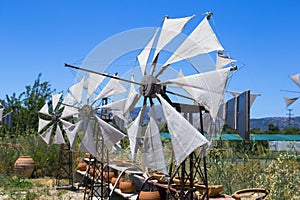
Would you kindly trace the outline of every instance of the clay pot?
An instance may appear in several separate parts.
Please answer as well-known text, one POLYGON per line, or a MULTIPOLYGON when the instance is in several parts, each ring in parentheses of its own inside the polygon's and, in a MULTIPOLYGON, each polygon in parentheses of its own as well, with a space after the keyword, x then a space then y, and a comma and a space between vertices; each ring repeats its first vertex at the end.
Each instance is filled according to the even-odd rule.
POLYGON ((158 191, 140 191, 139 198, 139 200, 161 200, 161 199, 160 195, 158 191))
POLYGON ((133 193, 135 189, 135 185, 134 182, 130 181, 122 181, 121 183, 120 181, 119 187, 122 193, 133 193))
POLYGON ((83 161, 80 161, 77 166, 77 170, 84 171, 87 169, 87 163, 83 161))
POLYGON ((154 172, 152 176, 160 183, 167 183, 167 181, 165 177, 165 174, 163 173, 155 172, 155 174, 154 172))
MULTIPOLYGON (((211 197, 219 195, 223 190, 223 186, 221 185, 208 185, 208 195, 211 197)), ((199 189, 198 191, 202 194, 204 194, 206 190, 206 189, 205 185, 197 185, 196 183, 196 185, 199 189)))
MULTIPOLYGON (((114 185, 115 185, 116 181, 117 181, 117 177, 112 177, 111 180, 111 184, 114 185)), ((116 186, 116 188, 120 188, 119 187, 120 182, 124 182, 125 180, 122 176, 116 186)))
POLYGON ((115 176, 115 173, 111 171, 107 172, 106 170, 104 173, 103 171, 103 177, 105 182, 110 183, 112 178, 115 176))
POLYGON ((16 172, 19 177, 25 178, 29 178, 32 174, 34 170, 35 163, 31 156, 21 156, 15 161, 14 165, 16 172))
MULTIPOLYGON (((180 177, 175 177, 174 176, 173 181, 176 185, 181 185, 181 182, 180 177)), ((188 186, 190 185, 190 181, 188 180, 186 180, 185 185, 188 186)), ((197 178, 196 180, 195 178, 193 182, 194 184, 198 182, 197 178)))
POLYGON ((90 176, 94 176, 94 178, 97 178, 99 174, 100 173, 98 169, 95 170, 93 166, 90 166, 89 173, 90 176))

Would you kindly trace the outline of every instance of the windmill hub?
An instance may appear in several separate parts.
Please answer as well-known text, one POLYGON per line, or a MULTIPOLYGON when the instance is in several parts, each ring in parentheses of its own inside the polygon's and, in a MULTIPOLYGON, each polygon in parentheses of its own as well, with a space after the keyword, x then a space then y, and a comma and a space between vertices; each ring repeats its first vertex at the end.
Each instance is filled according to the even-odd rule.
POLYGON ((81 110, 81 115, 82 113, 83 117, 91 117, 95 115, 94 109, 93 109, 91 105, 84 105, 81 110))
POLYGON ((142 78, 141 83, 143 86, 140 87, 140 93, 145 97, 155 98, 156 97, 155 94, 161 92, 161 86, 157 84, 160 81, 153 76, 151 75, 147 75, 142 78))
POLYGON ((53 122, 55 122, 59 121, 60 116, 61 118, 61 113, 59 114, 53 114, 51 117, 53 122))

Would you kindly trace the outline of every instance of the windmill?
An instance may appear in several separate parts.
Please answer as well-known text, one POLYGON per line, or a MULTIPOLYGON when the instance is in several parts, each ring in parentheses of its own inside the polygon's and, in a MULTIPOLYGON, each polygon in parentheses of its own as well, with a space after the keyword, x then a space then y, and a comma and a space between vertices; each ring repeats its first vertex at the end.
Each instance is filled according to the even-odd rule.
POLYGON ((68 187, 69 189, 73 189, 73 184, 72 161, 72 153, 70 150, 70 143, 65 140, 66 136, 64 130, 74 125, 70 122, 70 118, 62 117, 62 114, 64 107, 60 102, 61 96, 62 98, 62 93, 52 95, 52 100, 49 107, 48 103, 45 103, 38 113, 39 123, 38 131, 43 140, 48 144, 56 144, 60 145, 59 157, 58 164, 58 170, 56 176, 56 188, 64 187, 68 187), (62 186, 61 183, 62 179, 69 179, 69 186, 62 186))
MULTIPOLYGON (((66 130, 68 138, 73 148, 76 138, 80 138, 80 151, 88 153, 91 155, 88 169, 93 168, 93 173, 99 170, 101 174, 104 170, 106 160, 108 163, 108 155, 106 152, 125 136, 122 132, 118 130, 107 122, 108 118, 100 112, 99 103, 101 104, 103 99, 105 100, 109 97, 126 91, 126 90, 117 79, 112 79, 108 81, 103 88, 99 88, 105 77, 91 73, 77 73, 80 81, 76 83, 68 89, 68 99, 62 103, 66 106, 61 116, 76 116, 77 121, 71 129, 66 130), (97 91, 101 91, 98 94, 97 91)), ((97 174, 93 174, 94 178, 90 186, 86 185, 84 198, 102 197, 105 195, 103 177, 101 176, 94 177, 97 174), (87 190, 90 190, 89 194, 87 196, 87 190), (101 182, 100 186, 95 184, 101 182), (102 191, 98 191, 99 187, 102 191)), ((115 74, 113 77, 118 78, 115 74)))
MULTIPOLYGON (((142 165, 165 173, 172 179, 178 173, 181 181, 181 190, 180 199, 192 198, 193 192, 193 181, 198 175, 207 187, 206 164, 206 153, 209 147, 210 143, 196 128, 191 125, 193 113, 199 113, 201 119, 203 114, 208 111, 212 119, 215 120, 222 102, 229 75, 232 70, 236 70, 236 66, 215 70, 207 71, 200 73, 199 66, 191 65, 191 60, 199 55, 203 59, 209 57, 211 61, 211 53, 224 50, 217 38, 208 21, 211 17, 213 13, 208 13, 195 29, 186 37, 182 41, 171 54, 166 53, 165 49, 180 36, 187 23, 197 16, 192 16, 181 18, 174 18, 165 17, 162 28, 155 31, 152 37, 137 56, 140 67, 128 70, 130 74, 134 73, 135 79, 109 77, 123 82, 123 84, 130 83, 130 88, 138 87, 140 92, 139 96, 132 88, 124 99, 119 99, 100 108, 107 109, 119 117, 126 120, 127 128, 127 132, 130 143, 131 157, 134 163, 137 158, 137 152, 139 148, 142 152, 142 165), (173 159, 168 171, 164 158, 162 150, 155 109, 154 105, 160 105, 170 133, 172 143, 173 159), (146 110, 150 107, 149 121, 144 132, 142 127, 146 110), (132 121, 126 119, 128 115, 135 108, 140 110, 136 118, 132 121), (190 189, 188 193, 184 193, 184 184, 190 180, 190 189), (161 57, 163 61, 159 61, 161 57), (189 164, 190 168, 186 168, 189 164), (184 67, 188 65, 191 67, 184 67), (180 101, 175 102, 176 99, 180 101)), ((87 69, 69 65, 65 66, 105 76, 104 72, 98 72, 87 69)), ((201 132, 203 133, 203 124, 201 120, 201 132)), ((208 197, 208 189, 204 195, 208 197)))
MULTIPOLYGON (((286 108, 289 111, 288 116, 289 116, 288 121, 288 127, 292 126, 291 125, 291 118, 292 114, 291 113, 292 109, 290 108, 289 108, 293 103, 299 99, 299 96, 295 96, 297 97, 283 97, 285 102, 286 108)), ((300 78, 300 73, 295 74, 288 77, 291 79, 299 88, 300 86, 300 81, 299 76, 300 78)), ((297 93, 300 93, 300 92, 296 91, 288 90, 280 90, 284 92, 295 93, 293 94, 297 93)))

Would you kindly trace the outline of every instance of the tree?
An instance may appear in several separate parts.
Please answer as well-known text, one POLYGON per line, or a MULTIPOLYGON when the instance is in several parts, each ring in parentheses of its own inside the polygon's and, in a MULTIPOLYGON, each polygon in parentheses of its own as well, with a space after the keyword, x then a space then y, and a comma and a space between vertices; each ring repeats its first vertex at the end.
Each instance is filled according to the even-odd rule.
POLYGON ((300 134, 300 128, 296 126, 291 126, 293 127, 288 127, 284 129, 283 129, 282 133, 285 134, 300 134))
POLYGON ((276 134, 280 133, 280 131, 277 125, 276 127, 275 125, 271 123, 272 124, 269 124, 267 133, 276 134))
POLYGON ((22 92, 18 97, 15 93, 11 96, 6 95, 6 99, 7 105, 6 112, 13 111, 13 124, 12 128, 7 128, 1 131, 6 131, 6 133, 15 134, 15 135, 24 134, 30 130, 36 130, 37 132, 38 126, 38 112, 45 103, 45 102, 50 100, 51 94, 56 90, 52 90, 49 82, 41 82, 40 78, 42 77, 40 73, 32 86, 29 85, 25 86, 25 92, 22 92))

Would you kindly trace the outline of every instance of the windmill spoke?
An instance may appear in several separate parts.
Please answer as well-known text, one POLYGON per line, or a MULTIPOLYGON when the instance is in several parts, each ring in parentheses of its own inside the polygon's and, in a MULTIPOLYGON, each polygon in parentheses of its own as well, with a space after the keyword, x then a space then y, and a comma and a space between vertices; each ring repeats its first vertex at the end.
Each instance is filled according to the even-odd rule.
POLYGON ((143 84, 133 81, 125 79, 118 77, 103 73, 93 71, 93 70, 86 69, 82 68, 72 65, 65 63, 65 67, 67 67, 83 71, 96 74, 99 75, 107 77, 114 79, 115 79, 126 82, 131 83, 138 85, 143 86, 143 84))

